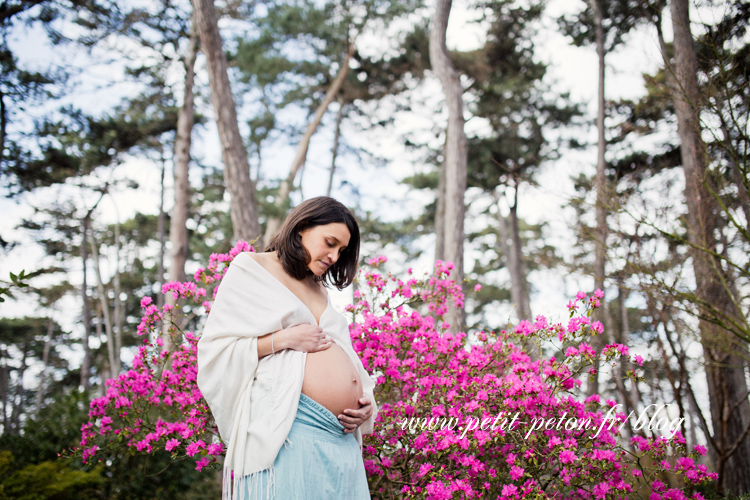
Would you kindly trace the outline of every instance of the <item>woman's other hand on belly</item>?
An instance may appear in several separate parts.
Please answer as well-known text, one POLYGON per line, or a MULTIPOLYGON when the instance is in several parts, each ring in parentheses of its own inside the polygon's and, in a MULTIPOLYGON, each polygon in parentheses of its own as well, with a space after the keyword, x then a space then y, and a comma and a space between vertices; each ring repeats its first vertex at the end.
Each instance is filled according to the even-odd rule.
POLYGON ((351 433, 364 423, 373 414, 373 409, 371 401, 364 395, 359 401, 360 407, 357 409, 347 409, 343 410, 342 414, 338 415, 339 422, 345 427, 345 433, 351 433))

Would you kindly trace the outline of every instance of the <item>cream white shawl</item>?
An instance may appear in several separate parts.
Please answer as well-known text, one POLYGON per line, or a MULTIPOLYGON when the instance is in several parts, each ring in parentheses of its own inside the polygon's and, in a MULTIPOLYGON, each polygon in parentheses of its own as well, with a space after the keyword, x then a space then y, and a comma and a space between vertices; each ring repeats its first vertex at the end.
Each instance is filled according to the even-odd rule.
MULTIPOLYGON (((301 300, 267 270, 246 253, 240 253, 234 258, 220 284, 202 335, 198 343, 198 386, 210 407, 222 439, 227 445, 224 467, 223 499, 238 499, 240 491, 245 488, 245 481, 257 479, 259 472, 268 469, 270 479, 269 488, 273 487, 273 463, 290 430, 295 417, 303 381, 306 353, 287 349, 258 360, 257 337, 299 324, 316 324, 313 314, 301 300)), ((327 306, 318 325, 343 349, 360 374, 364 395, 373 402, 373 415, 354 432, 361 447, 363 434, 372 433, 377 410, 373 394, 374 383, 351 346, 347 319, 333 309, 329 297, 327 306)), ((270 489, 265 496, 272 496, 270 489)))

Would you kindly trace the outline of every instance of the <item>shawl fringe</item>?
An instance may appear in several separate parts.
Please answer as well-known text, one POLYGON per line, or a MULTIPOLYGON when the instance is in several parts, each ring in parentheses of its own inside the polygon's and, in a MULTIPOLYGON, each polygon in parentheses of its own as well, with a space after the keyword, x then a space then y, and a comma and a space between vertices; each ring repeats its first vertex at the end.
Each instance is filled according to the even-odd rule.
POLYGON ((239 475, 234 475, 232 470, 225 468, 223 471, 222 500, 274 500, 276 491, 275 484, 275 470, 273 465, 267 469, 255 472, 245 476, 239 475), (253 495, 265 475, 266 479, 266 487, 265 492, 262 492, 260 497, 257 495, 253 495))

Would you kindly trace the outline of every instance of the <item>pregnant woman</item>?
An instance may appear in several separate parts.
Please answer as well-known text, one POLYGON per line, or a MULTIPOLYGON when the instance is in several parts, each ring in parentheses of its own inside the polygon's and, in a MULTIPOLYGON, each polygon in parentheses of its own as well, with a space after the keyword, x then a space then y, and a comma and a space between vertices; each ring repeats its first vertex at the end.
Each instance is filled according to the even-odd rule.
POLYGON ((220 284, 198 346, 198 386, 209 405, 223 440, 228 443, 224 466, 223 499, 336 499, 357 500, 370 498, 361 451, 362 435, 372 432, 377 409, 373 394, 374 384, 353 349, 345 317, 333 309, 325 284, 343 288, 353 283, 359 255, 359 228, 353 215, 344 205, 327 196, 309 199, 293 209, 263 253, 241 253, 234 258, 220 284))

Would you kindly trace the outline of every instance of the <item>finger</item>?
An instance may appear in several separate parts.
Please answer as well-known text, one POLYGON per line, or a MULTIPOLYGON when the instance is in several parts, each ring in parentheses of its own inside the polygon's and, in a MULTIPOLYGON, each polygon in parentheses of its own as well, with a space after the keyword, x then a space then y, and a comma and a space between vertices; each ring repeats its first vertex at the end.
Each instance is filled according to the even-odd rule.
POLYGON ((367 412, 362 409, 346 409, 341 412, 348 416, 351 416, 357 418, 363 418, 366 413, 367 412))
POLYGON ((357 428, 359 424, 358 425, 355 421, 354 423, 340 421, 341 425, 347 429, 352 430, 353 430, 357 428))
POLYGON ((339 418, 339 422, 343 425, 344 425, 348 427, 355 427, 361 425, 363 422, 363 420, 358 418, 346 417, 341 417, 343 418, 339 418))

